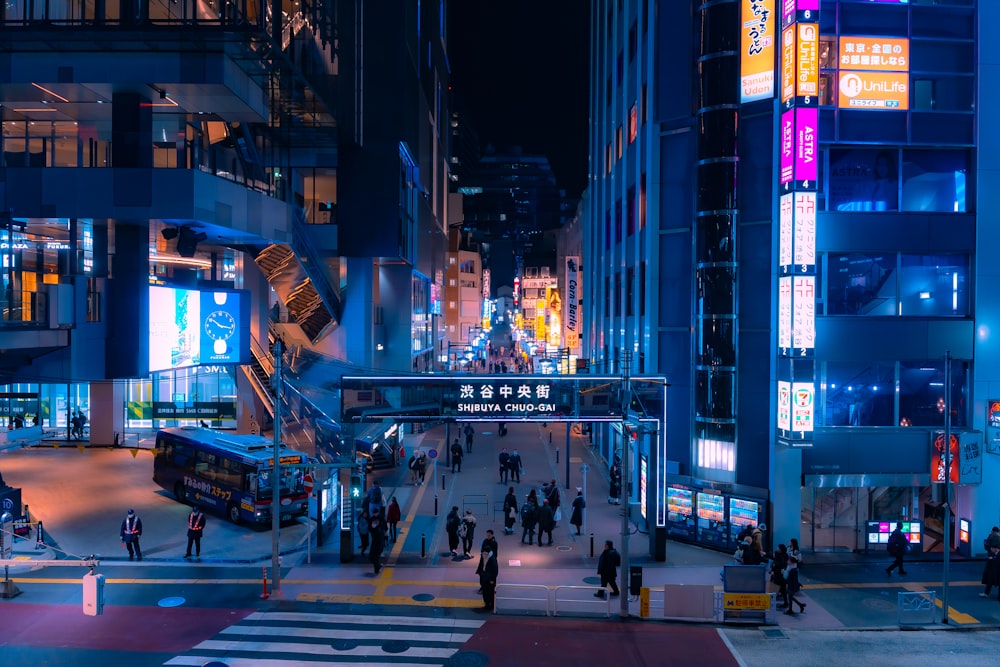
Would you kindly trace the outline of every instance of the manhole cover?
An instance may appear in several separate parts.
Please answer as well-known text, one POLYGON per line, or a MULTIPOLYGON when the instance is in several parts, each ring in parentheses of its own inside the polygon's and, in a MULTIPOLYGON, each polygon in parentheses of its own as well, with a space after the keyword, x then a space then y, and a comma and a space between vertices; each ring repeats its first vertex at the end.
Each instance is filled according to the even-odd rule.
POLYGON ((186 600, 182 597, 167 597, 159 600, 158 605, 160 607, 171 608, 180 606, 184 604, 186 600))
POLYGON ((862 605, 869 610, 878 611, 893 611, 897 609, 896 605, 889 601, 879 598, 867 598, 862 600, 862 605))
POLYGON ((359 643, 355 641, 346 639, 339 639, 332 642, 331 645, 332 648, 337 651, 349 651, 359 646, 359 643))
POLYGON ((416 594, 412 596, 412 600, 419 602, 428 602, 434 600, 435 598, 434 594, 425 593, 420 594, 416 594))
POLYGON ((558 546, 557 545, 556 550, 566 552, 573 550, 571 546, 558 546))
POLYGON ((591 585, 600 585, 601 582, 600 577, 588 576, 590 577, 584 577, 582 581, 586 584, 591 585))
POLYGON ((788 636, 779 628, 765 628, 761 630, 761 631, 765 639, 788 639, 788 636))
POLYGON ((387 653, 404 653, 410 648, 410 644, 402 641, 389 641, 382 645, 382 650, 387 653))
POLYGON ((446 664, 449 667, 484 667, 489 663, 489 658, 485 654, 475 651, 459 651, 452 655, 446 664))

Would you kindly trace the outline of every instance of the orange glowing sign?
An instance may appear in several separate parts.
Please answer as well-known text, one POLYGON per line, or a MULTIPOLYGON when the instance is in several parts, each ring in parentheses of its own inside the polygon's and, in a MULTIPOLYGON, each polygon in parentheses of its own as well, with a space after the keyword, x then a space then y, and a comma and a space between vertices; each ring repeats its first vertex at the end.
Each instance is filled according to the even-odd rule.
POLYGON ((840 73, 838 92, 839 98, 838 107, 845 108, 899 110, 908 110, 909 94, 909 77, 907 73, 880 72, 859 72, 849 71, 840 73))
POLYGON ((880 38, 840 36, 838 66, 840 70, 885 71, 902 72, 909 72, 909 43, 907 39, 895 38, 880 38))
POLYGON ((775 0, 743 0, 741 18, 741 102, 772 98, 774 94, 774 59, 775 37, 779 28, 779 23, 775 14, 775 0))
POLYGON ((819 90, 819 67, 818 56, 819 28, 817 24, 811 23, 800 23, 795 25, 797 29, 796 60, 796 96, 817 98, 819 90))
POLYGON ((782 33, 781 44, 781 99, 782 103, 786 103, 794 97, 795 93, 795 26, 789 26, 782 33))

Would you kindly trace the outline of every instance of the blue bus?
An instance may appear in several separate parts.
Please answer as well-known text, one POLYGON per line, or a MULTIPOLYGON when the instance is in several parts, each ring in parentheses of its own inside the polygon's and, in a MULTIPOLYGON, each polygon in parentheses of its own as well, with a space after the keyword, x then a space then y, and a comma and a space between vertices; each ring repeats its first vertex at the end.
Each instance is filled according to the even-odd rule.
MULTIPOLYGON (((157 433, 154 454, 153 480, 166 490, 171 491, 179 502, 202 506, 226 517, 234 523, 266 523, 271 521, 273 490, 271 482, 273 469, 273 442, 266 437, 255 435, 239 435, 198 427, 164 428, 157 433)), ((304 467, 280 467, 286 465, 309 463, 307 454, 282 446, 279 452, 280 488, 280 519, 285 521, 308 513, 308 495, 303 487, 304 467)))

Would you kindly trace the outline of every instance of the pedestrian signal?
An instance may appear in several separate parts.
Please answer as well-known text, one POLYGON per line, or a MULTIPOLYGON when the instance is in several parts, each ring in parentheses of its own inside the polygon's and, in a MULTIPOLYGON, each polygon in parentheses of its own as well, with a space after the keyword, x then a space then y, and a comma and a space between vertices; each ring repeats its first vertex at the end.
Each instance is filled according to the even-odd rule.
POLYGON ((362 494, 363 481, 361 475, 352 475, 350 482, 350 492, 352 499, 361 499, 362 494))

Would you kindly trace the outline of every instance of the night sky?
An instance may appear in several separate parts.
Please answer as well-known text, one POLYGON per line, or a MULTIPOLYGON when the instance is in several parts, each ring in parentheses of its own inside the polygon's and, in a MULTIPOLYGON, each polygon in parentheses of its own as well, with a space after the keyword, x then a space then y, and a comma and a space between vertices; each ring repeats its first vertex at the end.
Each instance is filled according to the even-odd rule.
POLYGON ((586 185, 588 148, 589 0, 508 0, 502 3, 483 0, 450 0, 448 49, 454 90, 463 98, 468 116, 479 135, 481 147, 491 144, 499 151, 520 145, 525 153, 547 156, 559 185, 571 197, 579 197, 586 185))

